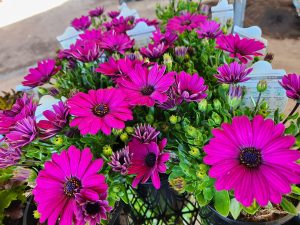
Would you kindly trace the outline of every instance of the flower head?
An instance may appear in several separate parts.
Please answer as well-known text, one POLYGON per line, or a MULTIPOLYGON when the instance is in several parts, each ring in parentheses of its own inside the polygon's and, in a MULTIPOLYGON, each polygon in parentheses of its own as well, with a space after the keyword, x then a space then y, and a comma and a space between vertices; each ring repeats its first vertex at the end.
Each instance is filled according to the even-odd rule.
POLYGON ((23 78, 26 80, 21 83, 25 86, 34 87, 36 87, 42 85, 48 82, 52 76, 56 74, 60 69, 60 67, 57 67, 55 64, 55 60, 51 59, 46 59, 48 60, 43 60, 38 62, 37 65, 37 67, 29 69, 29 74, 28 74, 23 78))
POLYGON ((97 43, 98 45, 101 41, 102 36, 102 32, 101 29, 93 29, 91 30, 87 30, 82 34, 79 35, 80 39, 84 41, 93 41, 97 43))
POLYGON ((14 125, 6 135, 6 141, 11 147, 16 148, 20 148, 30 143, 36 138, 38 133, 37 130, 36 121, 31 117, 26 117, 16 122, 14 125))
POLYGON ((140 124, 134 128, 134 134, 131 135, 133 136, 142 143, 144 143, 157 142, 157 138, 160 133, 159 131, 158 131, 150 125, 148 124, 140 124))
POLYGON ((125 100, 126 96, 122 91, 114 88, 106 89, 90 90, 87 94, 81 92, 76 94, 68 100, 68 105, 70 109, 70 113, 76 117, 70 122, 70 127, 78 126, 79 130, 82 135, 91 134, 96 134, 100 129, 104 134, 109 135, 111 132, 111 128, 122 129, 125 127, 125 121, 133 119, 132 112, 129 108, 127 101, 125 100))
POLYGON ((140 18, 136 19, 136 24, 140 22, 144 22, 149 26, 153 26, 157 27, 159 25, 159 21, 155 20, 157 19, 150 20, 147 18, 140 18))
POLYGON ((175 47, 175 55, 179 57, 183 57, 186 56, 186 55, 188 51, 188 47, 182 46, 179 46, 175 47))
POLYGON ((173 73, 169 73, 165 74, 166 67, 164 66, 160 68, 157 63, 149 70, 141 65, 136 63, 134 70, 131 70, 128 74, 128 79, 123 79, 118 82, 122 90, 126 93, 131 105, 145 105, 151 107, 157 102, 161 103, 165 102, 169 97, 165 94, 169 88, 174 82, 174 77, 173 73))
POLYGON ((160 182, 159 173, 165 173, 167 168, 165 164, 170 158, 170 153, 163 153, 163 150, 166 145, 167 141, 165 138, 159 145, 154 142, 146 143, 140 143, 137 139, 133 139, 133 141, 129 143, 129 150, 132 155, 131 165, 128 170, 128 174, 137 174, 131 186, 136 187, 139 182, 144 183, 148 181, 150 177, 155 188, 158 189, 160 188, 160 182))
POLYGON ((278 82, 282 85, 281 86, 286 90, 286 93, 287 97, 288 97, 295 100, 300 100, 300 75, 293 73, 295 74, 288 74, 283 77, 281 81, 278 82))
POLYGON ((92 17, 98 17, 102 15, 104 11, 104 8, 102 7, 98 7, 89 11, 89 15, 92 17))
POLYGON ((135 19, 133 16, 125 17, 121 16, 118 18, 114 18, 109 22, 107 22, 103 24, 106 28, 107 31, 113 30, 118 33, 126 33, 126 31, 133 29, 133 28, 135 25, 135 19))
POLYGON ((130 40, 129 36, 125 34, 119 33, 118 33, 113 30, 114 31, 110 31, 103 34, 102 43, 101 41, 100 46, 101 48, 110 52, 116 52, 122 54, 124 54, 126 50, 130 49, 132 48, 134 44, 134 40, 130 40))
POLYGON ((80 194, 76 194, 76 199, 77 205, 75 213, 78 224, 82 224, 97 225, 103 218, 103 220, 107 220, 107 213, 111 211, 112 209, 107 200, 107 193, 104 193, 100 195, 98 200, 91 200, 80 194))
POLYGON ((12 166, 19 162, 19 161, 21 157, 21 150, 18 148, 13 148, 9 146, 7 147, 0 147, 0 167, 1 169, 6 168, 10 166, 12 166))
POLYGON ((84 30, 88 29, 90 27, 91 23, 91 21, 89 17, 84 15, 79 18, 77 18, 73 19, 71 23, 72 27, 74 27, 77 31, 84 30))
POLYGON ((47 139, 51 137, 52 137, 59 132, 65 127, 67 123, 67 119, 69 111, 67 107, 64 103, 60 101, 57 105, 53 105, 53 110, 47 110, 43 112, 43 115, 48 119, 39 121, 37 125, 39 129, 41 138, 43 139, 47 139))
POLYGON ((242 38, 237 34, 233 35, 234 34, 230 34, 228 35, 223 35, 219 36, 216 40, 217 45, 216 47, 225 51, 229 52, 229 56, 232 58, 237 58, 243 63, 247 63, 248 61, 253 59, 253 56, 261 56, 262 54, 258 52, 260 50, 264 48, 265 48, 264 44, 261 42, 254 39, 242 38))
POLYGON ((195 31, 197 32, 199 38, 207 38, 212 39, 217 37, 221 35, 222 33, 222 31, 220 29, 220 24, 212 20, 208 20, 200 24, 200 29, 195 31))
POLYGON ((23 94, 22 98, 17 99, 15 103, 10 110, 6 110, 0 111, 0 134, 5 134, 9 132, 10 128, 12 128, 17 121, 20 120, 25 117, 33 117, 35 114, 36 109, 37 105, 32 101, 32 97, 30 98, 26 95, 28 94, 23 94))
POLYGON ((239 83, 247 81, 251 78, 246 76, 252 72, 253 69, 252 68, 246 69, 247 68, 246 65, 242 64, 240 64, 237 62, 232 62, 234 63, 226 64, 225 64, 221 66, 217 69, 218 73, 218 74, 213 75, 219 80, 217 81, 221 83, 232 84, 239 83))
POLYGON ((149 44, 148 47, 144 47, 140 48, 140 53, 145 57, 147 57, 151 59, 155 59, 160 57, 166 52, 168 48, 164 43, 159 43, 161 44, 149 44))
POLYGON ((284 133, 285 128, 283 124, 276 124, 270 119, 265 119, 261 116, 255 116, 251 122, 247 116, 238 116, 234 117, 231 124, 225 123, 222 124, 222 129, 213 129, 212 133, 214 136, 204 148, 206 155, 203 162, 212 166, 209 171, 209 176, 216 179, 215 186, 217 190, 234 190, 235 198, 247 207, 251 205, 255 199, 260 206, 266 206, 269 201, 275 204, 280 204, 283 194, 287 194, 291 192, 291 185, 296 184, 300 182, 300 166, 296 162, 300 157, 300 152, 292 149, 296 139, 292 136, 285 136, 284 133))
POLYGON ((198 102, 207 97, 207 95, 205 92, 208 88, 208 86, 204 85, 204 79, 201 77, 196 73, 192 75, 189 74, 183 71, 181 72, 175 76, 175 87, 174 91, 179 95, 179 99, 182 101, 191 102, 193 101, 198 102))
POLYGON ((153 35, 152 39, 154 43, 155 44, 157 45, 162 43, 167 47, 168 47, 172 46, 177 39, 178 37, 178 35, 173 32, 168 32, 168 31, 165 33, 161 33, 160 29, 157 29, 154 33, 153 31, 153 35))
POLYGON ((179 106, 182 101, 178 95, 176 94, 176 90, 172 85, 166 93, 168 97, 167 101, 163 103, 159 104, 158 105, 159 108, 165 109, 167 110, 175 108, 178 104, 179 106))
POLYGON ((206 16, 198 14, 191 14, 188 12, 185 13, 179 16, 175 16, 169 20, 166 27, 167 31, 173 32, 174 31, 179 31, 177 32, 182 33, 185 31, 191 31, 195 28, 200 27, 198 26, 206 20, 206 16))
POLYGON ((82 62, 91 62, 96 60, 99 59, 103 52, 100 47, 98 43, 95 41, 88 40, 84 40, 78 39, 74 45, 71 45, 70 49, 64 51, 67 51, 70 56, 82 62))
POLYGON ((108 163, 112 168, 112 170, 116 172, 120 172, 122 175, 126 175, 127 173, 127 171, 131 163, 131 156, 133 156, 129 153, 129 149, 127 145, 126 147, 119 151, 113 153, 113 154, 111 157, 111 161, 112 162, 108 163))
POLYGON ((110 11, 108 14, 109 17, 113 19, 119 16, 120 15, 120 11, 110 11))
POLYGON ((54 153, 52 156, 52 160, 45 163, 44 169, 40 171, 36 180, 36 186, 33 191, 34 199, 37 204, 38 211, 41 215, 40 220, 41 224, 48 220, 48 224, 55 224, 59 217, 60 219, 59 224, 73 224, 75 217, 75 211, 77 210, 76 195, 79 194, 85 199, 92 201, 102 200, 101 196, 106 194, 108 186, 105 182, 105 176, 97 173, 101 170, 103 164, 103 160, 99 159, 92 161, 93 156, 89 148, 86 148, 81 151, 74 146, 72 146, 67 150, 62 151, 61 154, 54 153))

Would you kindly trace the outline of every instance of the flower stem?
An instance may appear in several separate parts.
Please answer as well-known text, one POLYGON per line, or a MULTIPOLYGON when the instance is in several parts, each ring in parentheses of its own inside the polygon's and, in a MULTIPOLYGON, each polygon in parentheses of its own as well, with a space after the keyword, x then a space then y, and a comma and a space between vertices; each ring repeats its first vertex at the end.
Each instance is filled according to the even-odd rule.
POLYGON ((283 124, 285 124, 290 116, 292 116, 297 109, 300 104, 298 101, 292 110, 283 122, 283 124))
POLYGON ((255 105, 254 114, 255 115, 258 108, 259 102, 261 98, 261 93, 260 91, 255 105))

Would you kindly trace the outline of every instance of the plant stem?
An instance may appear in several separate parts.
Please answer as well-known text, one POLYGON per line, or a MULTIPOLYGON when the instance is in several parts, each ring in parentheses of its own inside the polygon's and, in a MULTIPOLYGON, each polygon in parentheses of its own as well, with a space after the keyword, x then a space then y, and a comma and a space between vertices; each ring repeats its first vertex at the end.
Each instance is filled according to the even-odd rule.
POLYGON ((254 114, 255 115, 258 108, 259 102, 261 97, 261 93, 260 91, 255 105, 254 114))
POLYGON ((300 104, 298 101, 292 110, 283 122, 283 124, 285 124, 290 116, 292 116, 297 109, 300 104))

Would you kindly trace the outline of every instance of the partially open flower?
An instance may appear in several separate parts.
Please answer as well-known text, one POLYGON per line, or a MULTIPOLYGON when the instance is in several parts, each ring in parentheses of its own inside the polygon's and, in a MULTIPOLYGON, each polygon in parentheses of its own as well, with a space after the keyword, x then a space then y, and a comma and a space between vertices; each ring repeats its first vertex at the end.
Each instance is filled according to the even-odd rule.
POLYGON ((126 175, 128 171, 127 171, 131 163, 131 160, 132 154, 129 153, 129 149, 127 145, 126 147, 119 151, 113 153, 113 154, 111 157, 111 162, 107 163, 112 167, 112 170, 116 172, 120 172, 122 175, 126 175))

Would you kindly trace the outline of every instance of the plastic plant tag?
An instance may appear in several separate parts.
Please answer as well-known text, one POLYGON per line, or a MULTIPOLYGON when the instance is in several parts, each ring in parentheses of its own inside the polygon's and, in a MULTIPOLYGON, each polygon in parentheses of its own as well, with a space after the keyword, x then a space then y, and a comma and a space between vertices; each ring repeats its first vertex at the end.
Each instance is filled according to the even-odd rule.
POLYGON ((137 10, 133 9, 130 9, 127 5, 126 3, 122 3, 122 4, 123 5, 119 6, 120 12, 121 10, 119 17, 121 17, 121 16, 125 18, 130 16, 134 16, 136 19, 139 18, 140 18, 138 13, 137 10))
POLYGON ((259 61, 252 65, 253 71, 248 75, 252 78, 243 84, 246 88, 246 95, 244 96, 243 103, 251 108, 255 107, 250 99, 253 98, 255 102, 258 97, 259 93, 257 90, 257 83, 261 80, 267 81, 267 85, 268 87, 266 91, 262 93, 261 99, 264 99, 268 104, 270 108, 269 108, 272 113, 278 108, 279 112, 283 112, 287 104, 288 99, 286 96, 285 91, 281 86, 278 81, 286 74, 286 71, 282 69, 272 69, 272 65, 266 61, 259 61))
POLYGON ((71 46, 70 45, 75 43, 79 36, 79 35, 83 33, 83 31, 78 31, 74 28, 70 26, 66 28, 66 29, 62 35, 56 37, 56 38, 59 42, 63 49, 67 49, 71 46))
MULTIPOLYGON (((218 4, 216 6, 212 7, 211 6, 212 15, 212 19, 215 20, 216 20, 221 23, 222 26, 226 26, 228 20, 229 20, 233 21, 234 15, 233 4, 229 4, 227 0, 220 0, 218 4)), ((231 32, 231 28, 229 28, 228 30, 229 34, 231 32)))
POLYGON ((129 36, 135 40, 135 46, 138 48, 145 46, 146 46, 150 43, 152 35, 152 33, 157 29, 153 26, 149 26, 144 22, 142 21, 138 23, 133 29, 126 32, 129 36))

